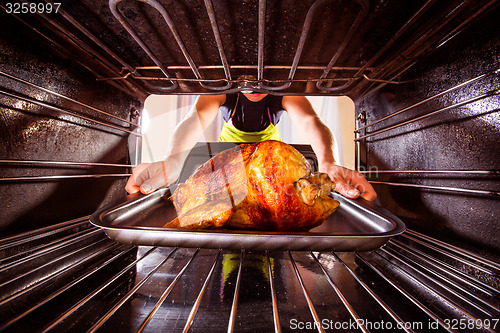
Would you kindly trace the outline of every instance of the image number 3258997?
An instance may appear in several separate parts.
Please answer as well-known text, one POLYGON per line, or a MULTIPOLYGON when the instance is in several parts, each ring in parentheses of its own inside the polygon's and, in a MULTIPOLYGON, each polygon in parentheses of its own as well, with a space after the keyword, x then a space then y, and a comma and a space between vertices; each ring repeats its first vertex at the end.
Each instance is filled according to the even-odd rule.
POLYGON ((3 6, 7 14, 45 14, 58 13, 61 3, 12 3, 8 2, 3 6))

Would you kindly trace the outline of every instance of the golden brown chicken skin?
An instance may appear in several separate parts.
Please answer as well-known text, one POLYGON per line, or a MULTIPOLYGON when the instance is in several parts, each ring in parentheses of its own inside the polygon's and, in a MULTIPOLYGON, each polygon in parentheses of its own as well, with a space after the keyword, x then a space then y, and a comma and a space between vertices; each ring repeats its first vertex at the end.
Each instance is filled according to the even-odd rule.
POLYGON ((284 231, 301 231, 308 230, 322 223, 337 207, 340 203, 329 196, 335 185, 325 173, 312 173, 310 166, 303 155, 291 146, 283 142, 271 140, 253 144, 243 144, 222 152, 198 168, 192 176, 175 190, 171 198, 179 216, 164 227, 197 229, 229 227, 233 228, 284 231))

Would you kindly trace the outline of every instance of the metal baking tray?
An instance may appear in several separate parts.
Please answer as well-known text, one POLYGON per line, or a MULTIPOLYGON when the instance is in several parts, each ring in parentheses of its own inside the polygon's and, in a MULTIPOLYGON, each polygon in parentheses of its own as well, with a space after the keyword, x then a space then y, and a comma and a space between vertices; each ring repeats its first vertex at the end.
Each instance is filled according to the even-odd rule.
POLYGON ((219 229, 220 230, 189 230, 161 228, 164 224, 177 217, 175 208, 168 198, 171 191, 167 188, 162 188, 151 194, 145 195, 138 193, 127 196, 124 200, 104 207, 95 212, 90 218, 91 223, 103 229, 109 238, 121 243, 129 244, 155 246, 204 248, 260 250, 355 251, 368 251, 384 245, 390 238, 403 232, 406 228, 403 222, 393 214, 372 202, 360 198, 356 199, 348 199, 332 191, 331 196, 340 202, 340 206, 323 224, 307 232, 279 232, 219 229))

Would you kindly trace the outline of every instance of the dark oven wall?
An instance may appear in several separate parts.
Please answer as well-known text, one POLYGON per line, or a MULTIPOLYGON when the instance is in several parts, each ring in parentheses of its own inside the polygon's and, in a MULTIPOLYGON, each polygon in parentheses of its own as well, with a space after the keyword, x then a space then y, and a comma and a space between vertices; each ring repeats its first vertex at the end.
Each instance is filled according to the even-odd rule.
POLYGON ((368 171, 367 176, 373 181, 383 205, 403 218, 408 227, 454 244, 498 254, 500 227, 499 222, 500 211, 498 185, 499 178, 500 154, 499 87, 500 41, 497 28, 500 12, 497 8, 433 52, 413 65, 401 78, 402 83, 397 85, 386 85, 356 102, 358 120, 361 168, 368 171))
POLYGON ((29 21, 33 16, 21 15, 16 18, 2 10, 0 23, 0 199, 2 206, 0 213, 0 232, 4 235, 37 228, 91 214, 101 205, 125 195, 124 186, 131 165, 127 141, 136 139, 137 135, 131 133, 135 128, 132 112, 141 108, 141 98, 133 97, 133 92, 98 81, 92 73, 93 68, 80 66, 78 57, 71 48, 58 44, 57 36, 45 31, 34 22, 29 21))
POLYGON ((447 235, 454 239, 469 239, 472 244, 494 248, 496 243, 495 218, 496 196, 484 192, 495 190, 496 175, 484 174, 489 170, 498 170, 498 155, 490 151, 498 144, 497 96, 484 97, 475 102, 463 102, 498 88, 498 74, 490 75, 424 103, 422 101, 497 68, 498 62, 498 38, 495 34, 499 0, 482 3, 471 0, 384 1, 380 0, 234 1, 162 0, 159 7, 176 14, 171 27, 151 1, 112 1, 120 14, 115 16, 108 1, 63 1, 57 14, 7 14, 5 5, 0 4, 0 80, 2 116, 1 181, 4 208, 0 228, 7 231, 22 230, 91 213, 102 202, 123 194, 123 184, 132 162, 127 155, 127 139, 133 151, 137 137, 131 114, 140 109, 141 101, 150 93, 214 94, 241 89, 243 84, 250 84, 263 91, 277 94, 346 95, 356 100, 358 114, 366 113, 367 121, 363 126, 397 111, 418 104, 404 112, 360 131, 360 155, 363 166, 387 171, 369 176, 376 186, 383 204, 404 218, 410 226, 443 237, 447 235), (388 127, 445 108, 433 116, 384 130, 388 127), (142 37, 145 47, 126 30, 128 23, 142 37), (428 187, 439 186, 482 191, 442 191, 428 187), (36 161, 67 162, 63 165, 36 161), (70 100, 57 96, 54 92, 75 99, 70 100), (427 186, 422 188, 400 186, 405 185, 427 186), (434 172, 454 170, 474 172, 434 172), (257 78, 238 78, 249 74, 257 78), (120 164, 116 168, 102 163, 120 164), (392 169, 409 173, 390 173, 392 169))

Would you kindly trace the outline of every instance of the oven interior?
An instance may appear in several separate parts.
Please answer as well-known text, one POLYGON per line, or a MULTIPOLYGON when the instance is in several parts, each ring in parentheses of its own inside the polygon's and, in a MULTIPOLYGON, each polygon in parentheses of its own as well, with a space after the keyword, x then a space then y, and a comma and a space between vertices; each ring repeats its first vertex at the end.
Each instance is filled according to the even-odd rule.
POLYGON ((327 0, 307 1, 134 0, 37 2, 20 0, 0 3, 0 195, 3 205, 0 215, 0 330, 11 331, 206 331, 390 331, 500 331, 499 194, 500 146, 500 78, 499 1, 448 0, 444 1, 327 0), (134 246, 116 243, 88 222, 89 215, 101 207, 125 196, 124 184, 141 155, 141 112, 145 98, 151 94, 224 94, 244 89, 280 95, 348 96, 356 103, 356 168, 366 176, 378 193, 379 203, 406 222, 407 231, 379 249, 367 252, 242 251, 134 246))

